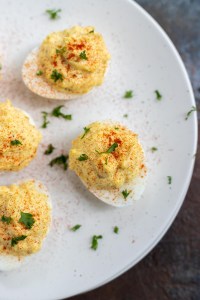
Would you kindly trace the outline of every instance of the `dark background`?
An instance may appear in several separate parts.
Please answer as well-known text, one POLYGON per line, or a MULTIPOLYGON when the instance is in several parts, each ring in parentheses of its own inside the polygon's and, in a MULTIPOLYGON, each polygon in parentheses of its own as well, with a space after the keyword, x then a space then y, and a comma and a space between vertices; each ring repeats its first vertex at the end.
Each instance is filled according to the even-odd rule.
MULTIPOLYGON (((196 163, 192 180, 184 203, 175 221, 165 236, 149 255, 144 258, 140 263, 118 278, 102 287, 90 292, 69 299, 74 300, 158 300, 200 300, 200 187, 199 183, 200 173, 200 153, 197 153, 196 159, 196 163)), ((147 10, 158 22, 166 31, 174 43, 182 57, 188 71, 193 87, 197 103, 197 107, 200 108, 200 0, 137 0, 137 2, 147 10)))

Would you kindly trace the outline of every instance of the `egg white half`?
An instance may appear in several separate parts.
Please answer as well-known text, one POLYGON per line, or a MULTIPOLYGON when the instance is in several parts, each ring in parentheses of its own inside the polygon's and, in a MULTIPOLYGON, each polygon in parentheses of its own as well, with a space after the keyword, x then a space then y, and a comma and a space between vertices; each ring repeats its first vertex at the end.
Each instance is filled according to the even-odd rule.
POLYGON ((38 70, 38 62, 37 64, 39 48, 34 48, 28 55, 24 62, 22 69, 22 78, 25 84, 31 91, 40 96, 45 98, 57 100, 69 100, 77 98, 83 95, 79 94, 73 94, 65 93, 57 91, 54 87, 47 83, 43 77, 44 76, 40 76, 36 75, 36 74, 38 70))
MULTIPOLYGON (((83 183, 89 191, 93 194, 100 200, 109 205, 117 207, 122 207, 126 206, 131 205, 136 201, 140 199, 145 189, 146 185, 146 180, 147 174, 148 173, 143 170, 141 170, 141 172, 138 177, 134 178, 131 182, 123 184, 121 188, 117 189, 106 190, 104 189, 98 189, 94 187, 88 186, 86 182, 85 182, 80 178, 83 183), (127 198, 125 199, 122 193, 124 190, 131 191, 127 198)), ((101 122, 110 125, 117 126, 123 125, 118 122, 115 122, 110 120, 106 120, 101 122)))
MULTIPOLYGON (((32 257, 36 255, 40 252, 38 252, 36 253, 22 257, 19 258, 19 257, 12 255, 0 254, 0 272, 10 271, 13 270, 17 269, 23 265, 31 261, 32 257)), ((35 181, 35 186, 38 191, 47 195, 48 197, 48 204, 50 208, 51 210, 52 208, 52 204, 50 196, 46 187, 40 182, 39 181, 35 181)), ((49 224, 49 226, 47 234, 48 234, 50 227, 51 224, 49 224)), ((43 241, 44 244, 44 240, 47 238, 45 236, 45 238, 43 241)), ((19 184, 23 182, 21 182, 16 183, 19 184)))
MULTIPOLYGON (((25 116, 26 115, 27 116, 31 125, 35 126, 35 123, 32 117, 26 112, 25 111, 18 108, 17 109, 23 112, 25 116)), ((8 172, 12 172, 13 171, 9 171, 5 170, 6 171, 0 171, 0 175, 1 175, 8 172)))

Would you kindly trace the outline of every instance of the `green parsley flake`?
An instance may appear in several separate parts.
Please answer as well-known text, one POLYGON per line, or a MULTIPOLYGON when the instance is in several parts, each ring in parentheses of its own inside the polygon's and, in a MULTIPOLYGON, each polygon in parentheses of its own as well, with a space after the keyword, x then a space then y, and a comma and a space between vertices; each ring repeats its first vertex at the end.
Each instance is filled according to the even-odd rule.
POLYGON ((9 143, 13 146, 23 145, 22 144, 19 140, 18 140, 13 140, 9 143))
POLYGON ((95 234, 92 238, 91 249, 96 250, 97 250, 98 246, 98 240, 103 238, 102 235, 96 236, 95 234))
POLYGON ((46 10, 46 13, 49 15, 50 19, 58 19, 60 17, 59 14, 61 11, 61 9, 50 9, 46 10))
POLYGON ((71 228, 69 229, 74 232, 78 230, 82 225, 78 224, 76 225, 71 228))
POLYGON ((49 113, 42 111, 44 112, 41 112, 43 116, 43 123, 41 127, 42 128, 47 128, 47 126, 50 122, 47 120, 48 114, 49 113))
POLYGON ((152 153, 158 150, 156 147, 152 147, 151 149, 152 153))
POLYGON ((90 128, 84 127, 83 130, 84 128, 84 133, 81 137, 82 140, 85 136, 90 130, 90 128))
POLYGON ((124 98, 129 99, 127 98, 132 98, 133 96, 133 91, 131 90, 127 91, 126 91, 123 97, 124 98))
POLYGON ((2 70, 2 64, 0 62, 0 70, 2 70))
POLYGON ((169 186, 170 184, 171 186, 172 181, 172 177, 171 176, 167 176, 169 186))
POLYGON ((197 108, 193 106, 192 106, 191 110, 187 112, 185 119, 185 120, 189 120, 188 119, 193 112, 197 111, 197 108))
POLYGON ((124 114, 123 117, 126 118, 128 117, 128 114, 124 114))
POLYGON ((108 149, 108 150, 104 152, 100 152, 96 150, 97 153, 100 154, 109 154, 115 151, 115 150, 118 146, 118 143, 113 143, 108 149))
POLYGON ((110 147, 105 153, 110 153, 114 152, 117 147, 118 147, 118 143, 113 143, 110 147))
POLYGON ((89 32, 90 33, 94 33, 94 29, 89 32))
POLYGON ((63 47, 59 49, 56 49, 56 54, 58 54, 63 55, 66 51, 66 47, 63 47))
POLYGON ((154 91, 156 95, 156 98, 159 102, 162 98, 162 96, 158 90, 156 90, 154 91))
POLYGON ((68 166, 67 161, 68 159, 68 155, 62 155, 58 157, 57 157, 52 160, 51 161, 49 164, 52 168, 55 164, 62 165, 63 165, 64 170, 67 170, 68 166))
POLYGON ((21 216, 18 222, 24 224, 25 228, 27 229, 31 229, 34 223, 35 223, 35 219, 34 219, 32 214, 28 213, 21 212, 21 216))
POLYGON ((61 108, 65 106, 61 105, 59 106, 54 108, 51 114, 52 116, 60 118, 58 117, 61 117, 66 120, 72 120, 72 115, 70 114, 71 115, 66 114, 66 115, 61 112, 61 108))
POLYGON ((43 72, 42 70, 38 70, 36 73, 37 76, 40 76, 44 73, 43 72))
POLYGON ((81 154, 78 159, 80 161, 84 161, 88 159, 88 156, 85 154, 81 154))
POLYGON ((117 234, 119 233, 119 229, 116 225, 113 230, 114 233, 117 234))
POLYGON ((54 79, 54 82, 57 82, 58 80, 63 81, 63 75, 60 73, 55 69, 52 71, 52 73, 50 77, 53 81, 54 79))
POLYGON ((79 56, 81 59, 88 60, 85 50, 81 52, 79 56))
POLYGON ((24 235, 20 235, 22 236, 14 237, 11 239, 11 245, 12 247, 18 244, 18 242, 23 240, 27 238, 28 237, 24 235))
POLYGON ((126 200, 126 199, 129 195, 131 192, 131 190, 129 191, 126 190, 128 189, 124 190, 123 189, 122 194, 123 196, 125 200, 126 200))
POLYGON ((46 149, 44 153, 45 155, 49 155, 54 151, 55 147, 51 144, 49 144, 47 149, 46 149))
POLYGON ((119 130, 119 127, 116 127, 113 129, 118 130, 119 130))
POLYGON ((7 217, 3 215, 1 219, 2 222, 9 224, 11 223, 12 219, 11 217, 7 217))

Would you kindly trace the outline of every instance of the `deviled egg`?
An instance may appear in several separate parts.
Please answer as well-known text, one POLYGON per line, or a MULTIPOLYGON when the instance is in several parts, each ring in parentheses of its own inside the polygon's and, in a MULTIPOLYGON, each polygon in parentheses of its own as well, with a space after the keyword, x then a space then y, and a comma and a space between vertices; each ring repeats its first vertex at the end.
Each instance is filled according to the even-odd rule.
POLYGON ((42 137, 40 132, 38 131, 29 115, 23 111, 19 109, 14 107, 8 99, 6 102, 0 103, 0 171, 18 171, 22 169, 28 165, 34 158, 36 154, 38 146, 40 142, 42 137))
POLYGON ((89 92, 93 87, 101 85, 103 82, 105 73, 110 57, 103 38, 101 34, 97 33, 93 27, 89 26, 88 27, 74 26, 75 27, 58 32, 54 32, 48 35, 42 43, 40 47, 35 49, 29 54, 24 63, 22 70, 22 75, 24 82, 31 91, 43 97, 57 99, 72 99, 89 92))
POLYGON ((144 156, 144 152, 136 134, 119 123, 109 122, 96 122, 91 124, 84 128, 84 132, 75 139, 72 143, 72 147, 69 154, 69 166, 80 178, 84 184, 93 194, 106 203, 115 206, 124 206, 132 203, 139 198, 144 190, 145 186, 146 169, 144 156))
POLYGON ((25 258, 30 258, 30 254, 33 254, 37 252, 41 249, 43 241, 47 234, 51 223, 51 205, 47 190, 40 182, 33 180, 28 180, 17 185, 5 186, 0 186, 0 271, 6 271, 14 269, 20 266, 23 262, 25 258))

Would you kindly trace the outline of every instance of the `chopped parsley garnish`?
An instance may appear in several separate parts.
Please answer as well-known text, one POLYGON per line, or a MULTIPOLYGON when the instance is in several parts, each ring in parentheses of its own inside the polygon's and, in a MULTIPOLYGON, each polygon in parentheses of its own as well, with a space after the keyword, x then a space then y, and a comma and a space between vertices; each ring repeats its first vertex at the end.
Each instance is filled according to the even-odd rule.
POLYGON ((75 232, 76 231, 83 225, 78 224, 70 228, 70 230, 75 232))
POLYGON ((118 130, 119 130, 119 127, 116 127, 113 129, 118 130))
POLYGON ((81 154, 78 159, 80 161, 84 161, 88 159, 88 156, 85 154, 81 154))
POLYGON ((126 190, 128 189, 124 190, 123 189, 122 194, 125 200, 127 197, 128 197, 131 192, 131 190, 129 191, 126 190))
POLYGON ((127 118, 128 116, 128 114, 124 114, 123 117, 127 118))
POLYGON ((118 147, 118 143, 113 143, 105 153, 110 153, 114 152, 117 147, 118 147))
POLYGON ((172 177, 171 176, 167 176, 169 186, 170 184, 171 186, 172 181, 172 177))
POLYGON ((57 157, 52 160, 51 161, 49 164, 52 168, 55 164, 62 165, 63 165, 64 170, 67 170, 68 166, 67 161, 68 159, 68 155, 62 155, 58 157, 57 157))
POLYGON ((113 143, 108 149, 108 150, 104 152, 100 152, 96 150, 97 153, 100 154, 109 154, 115 151, 115 150, 118 146, 118 143, 113 143))
POLYGON ((34 219, 32 214, 28 213, 21 212, 21 216, 19 220, 19 223, 25 224, 24 225, 26 229, 31 229, 34 223, 35 223, 35 219, 34 219))
POLYGON ((66 51, 66 47, 63 47, 59 49, 56 49, 56 54, 58 54, 63 55, 66 51))
POLYGON ((41 127, 43 128, 47 128, 47 125, 50 123, 47 119, 48 113, 43 111, 44 112, 41 112, 43 116, 43 123, 41 127))
POLYGON ((155 90, 156 98, 159 102, 162 98, 162 96, 158 90, 155 90))
POLYGON ((131 90, 127 91, 126 91, 123 97, 124 98, 129 99, 127 98, 132 98, 133 96, 133 91, 131 90))
POLYGON ((59 117, 65 118, 63 119, 68 120, 72 120, 72 115, 70 114, 71 115, 66 114, 66 115, 61 112, 61 108, 65 106, 61 105, 59 106, 54 108, 51 114, 52 116, 60 118, 59 117))
POLYGON ((24 235, 20 235, 22 236, 14 237, 11 239, 11 245, 12 247, 18 244, 18 242, 23 240, 27 238, 28 237, 24 235))
POLYGON ((90 130, 90 128, 84 127, 83 130, 84 128, 84 133, 81 137, 82 140, 85 136, 90 130))
POLYGON ((96 236, 95 234, 92 238, 91 249, 96 250, 97 250, 98 246, 98 240, 103 238, 102 235, 96 236))
POLYGON ((54 151, 55 147, 51 144, 49 144, 47 149, 46 149, 44 153, 45 155, 49 155, 54 151))
POLYGON ((0 70, 2 70, 2 64, 0 62, 0 70))
POLYGON ((90 33, 94 33, 94 29, 89 32, 90 33))
POLYGON ((13 140, 9 143, 13 146, 14 146, 17 145, 15 146, 22 145, 22 143, 18 140, 13 140))
POLYGON ((156 147, 152 147, 151 150, 153 152, 154 152, 158 150, 156 147))
POLYGON ((55 81, 53 82, 57 82, 58 80, 63 81, 63 75, 60 73, 55 69, 54 69, 51 74, 50 78, 53 80, 55 81))
POLYGON ((187 112, 185 119, 185 120, 189 120, 188 119, 192 113, 193 112, 197 111, 197 108, 193 106, 192 106, 191 110, 187 112))
POLYGON ((79 56, 81 59, 87 60, 88 59, 86 53, 85 49, 84 51, 81 52, 79 56))
POLYGON ((12 219, 11 217, 7 217, 3 215, 1 219, 1 221, 5 223, 10 224, 12 219))
POLYGON ((49 14, 50 19, 58 19, 60 17, 59 14, 61 11, 61 9, 50 9, 46 10, 46 13, 49 14))
POLYGON ((37 76, 40 76, 44 73, 43 72, 42 70, 38 70, 36 73, 37 76))
POLYGON ((117 234, 119 233, 119 229, 116 225, 113 230, 114 233, 117 234))

